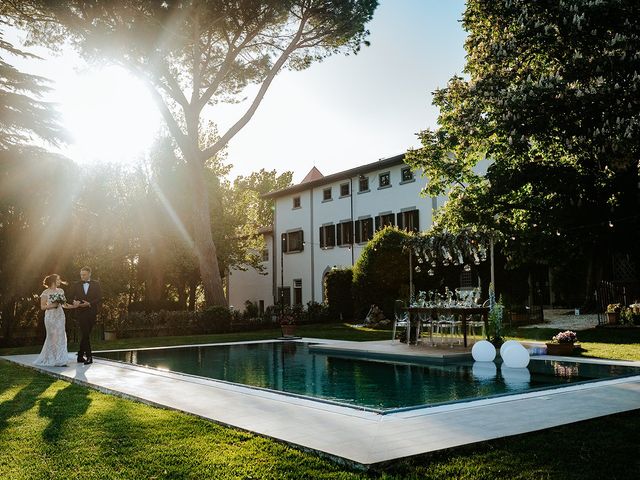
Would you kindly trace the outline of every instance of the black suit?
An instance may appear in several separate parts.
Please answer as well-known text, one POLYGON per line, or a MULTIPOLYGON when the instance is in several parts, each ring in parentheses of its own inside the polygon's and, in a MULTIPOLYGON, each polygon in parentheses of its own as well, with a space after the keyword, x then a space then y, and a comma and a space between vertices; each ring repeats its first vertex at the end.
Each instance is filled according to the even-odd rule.
POLYGON ((84 290, 84 282, 79 282, 74 285, 72 300, 85 301, 90 302, 90 307, 79 307, 74 310, 76 318, 78 322, 81 333, 81 339, 78 354, 78 358, 85 356, 90 359, 92 355, 90 340, 90 336, 93 325, 96 323, 98 311, 102 297, 101 287, 98 281, 91 280, 86 294, 84 290))

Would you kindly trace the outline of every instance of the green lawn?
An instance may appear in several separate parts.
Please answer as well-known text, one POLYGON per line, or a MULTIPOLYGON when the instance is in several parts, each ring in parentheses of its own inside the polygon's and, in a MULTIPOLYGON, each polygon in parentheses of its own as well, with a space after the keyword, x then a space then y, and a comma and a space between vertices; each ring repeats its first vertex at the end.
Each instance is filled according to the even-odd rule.
MULTIPOLYGON (((549 430, 457 449, 396 464, 385 472, 361 473, 255 435, 215 425, 211 422, 180 413, 148 406, 61 381, 0 360, 0 479, 47 478, 244 478, 338 479, 345 478, 483 479, 504 478, 531 479, 631 479, 640 469, 640 411, 611 416, 549 430)), ((581 334, 587 354, 618 353, 640 360, 637 333, 588 331, 581 334)), ((124 347, 272 338, 278 334, 272 330, 238 334, 185 337, 120 340, 95 347, 124 347)), ((365 330, 337 325, 303 327, 300 333, 306 336, 360 340, 388 338, 390 332, 365 330)), ((0 354, 23 353, 29 349, 4 349, 0 354)), ((527 333, 528 339, 537 334, 544 340, 548 332, 527 333)))
MULTIPOLYGON (((640 361, 640 328, 596 328, 577 332, 580 348, 578 356, 640 361)), ((523 340, 532 340, 549 341, 560 330, 541 328, 522 328, 510 333, 509 338, 515 338, 523 340)))

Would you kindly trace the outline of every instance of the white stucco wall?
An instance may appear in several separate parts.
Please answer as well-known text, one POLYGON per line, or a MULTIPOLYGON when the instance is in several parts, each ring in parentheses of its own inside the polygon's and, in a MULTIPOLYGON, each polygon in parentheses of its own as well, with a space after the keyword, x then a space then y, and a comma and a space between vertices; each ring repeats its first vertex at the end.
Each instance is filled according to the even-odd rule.
MULTIPOLYGON (((276 275, 277 287, 281 286, 281 273, 283 273, 285 287, 291 287, 293 296, 293 279, 302 279, 302 297, 305 304, 311 300, 323 302, 323 274, 334 266, 350 266, 358 260, 360 254, 366 243, 353 245, 353 254, 350 247, 337 245, 331 248, 320 249, 319 228, 330 223, 336 225, 342 221, 355 220, 366 217, 374 218, 381 214, 391 212, 395 216, 402 211, 417 209, 419 213, 419 228, 424 231, 431 225, 433 204, 431 197, 421 197, 420 192, 425 181, 417 172, 413 181, 401 183, 401 170, 405 165, 399 164, 394 166, 365 174, 369 177, 369 192, 359 192, 359 176, 347 177, 303 191, 282 196, 276 199, 275 231, 276 238, 281 239, 281 233, 303 228, 305 245, 303 253, 284 253, 284 272, 280 271, 280 253, 276 259, 276 275), (378 188, 379 173, 390 172, 391 187, 378 188), (345 183, 350 183, 351 195, 340 197, 340 186, 345 183), (323 201, 323 189, 332 187, 332 200, 323 201), (301 208, 293 209, 293 199, 300 195, 301 208)), ((445 198, 439 198, 437 206, 442 206, 445 198)))
POLYGON ((268 252, 268 260, 262 263, 264 270, 263 274, 258 273, 252 266, 245 270, 231 269, 228 274, 228 297, 229 305, 240 311, 245 310, 245 302, 249 300, 259 305, 260 300, 264 301, 265 308, 270 305, 273 305, 273 238, 272 234, 265 234, 265 246, 268 252))

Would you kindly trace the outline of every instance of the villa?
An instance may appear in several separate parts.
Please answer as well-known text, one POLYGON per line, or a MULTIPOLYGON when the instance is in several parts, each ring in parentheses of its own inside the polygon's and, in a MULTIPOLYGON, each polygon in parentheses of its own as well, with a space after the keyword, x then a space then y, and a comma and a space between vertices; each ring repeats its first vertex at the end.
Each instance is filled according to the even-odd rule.
POLYGON ((420 179, 422 172, 412 170, 404 161, 402 154, 325 176, 314 166, 300 183, 265 195, 275 201, 274 226, 259 232, 265 236, 266 249, 263 253, 264 272, 233 270, 229 273, 229 304, 241 309, 247 300, 256 303, 262 312, 265 306, 278 304, 282 298, 286 305, 325 301, 324 277, 333 267, 349 267, 355 264, 367 243, 378 229, 391 224, 410 231, 423 231, 431 226, 435 211, 445 203, 447 197, 425 197, 420 194, 425 182, 420 179))

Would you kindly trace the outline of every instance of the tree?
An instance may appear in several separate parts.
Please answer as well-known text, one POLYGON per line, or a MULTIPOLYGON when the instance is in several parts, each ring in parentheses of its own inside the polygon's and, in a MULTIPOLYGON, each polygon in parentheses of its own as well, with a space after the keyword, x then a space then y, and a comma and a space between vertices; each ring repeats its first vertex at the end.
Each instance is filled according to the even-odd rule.
MULTIPOLYGON (((604 249, 631 251, 640 239, 638 177, 640 145, 640 21, 640 3, 634 0, 571 1, 535 0, 468 1, 462 22, 469 35, 466 41, 467 59, 465 70, 468 78, 454 76, 445 88, 434 93, 434 104, 440 108, 439 129, 420 132, 421 148, 409 152, 406 159, 416 167, 423 168, 429 181, 425 191, 432 195, 449 192, 451 199, 440 220, 440 226, 455 229, 473 225, 501 232, 502 247, 512 266, 548 259, 551 264, 562 264, 579 257, 592 262, 605 262, 604 249), (492 161, 485 177, 477 174, 473 169, 486 157, 492 161)), ((597 269, 593 266, 588 276, 593 283, 597 269)))
POLYGON ((147 83, 188 168, 191 187, 195 245, 207 304, 226 304, 212 233, 208 193, 203 168, 251 119, 275 77, 283 68, 302 69, 333 53, 358 51, 369 33, 363 27, 372 17, 378 0, 231 0, 207 1, 167 0, 159 3, 136 0, 86 2, 82 0, 55 2, 33 0, 29 1, 9 1, 13 14, 28 20, 22 24, 31 28, 32 40, 47 43, 69 39, 85 58, 114 62, 135 73, 147 83), (237 102, 247 85, 259 85, 244 114, 222 135, 213 142, 202 142, 202 115, 205 107, 224 102, 237 102))
MULTIPOLYGON (((69 161, 44 149, 48 145, 58 145, 65 140, 65 134, 58 124, 55 108, 40 99, 48 88, 46 79, 19 71, 9 63, 11 56, 36 57, 17 48, 3 39, 0 32, 0 271, 7 281, 0 282, 0 322, 4 338, 10 340, 16 319, 32 306, 34 289, 38 287, 43 269, 61 269, 70 257, 55 244, 61 238, 71 217, 63 208, 69 204, 70 196, 65 181, 70 173, 69 161)), ((37 318, 34 311, 32 319, 37 318)))
POLYGON ((274 170, 268 171, 262 168, 260 171, 252 173, 246 177, 242 176, 237 177, 234 181, 233 189, 238 193, 245 196, 245 204, 249 215, 252 219, 256 227, 269 227, 273 225, 274 219, 274 200, 261 198, 267 193, 283 189, 292 185, 293 172, 287 171, 280 175, 274 170))

